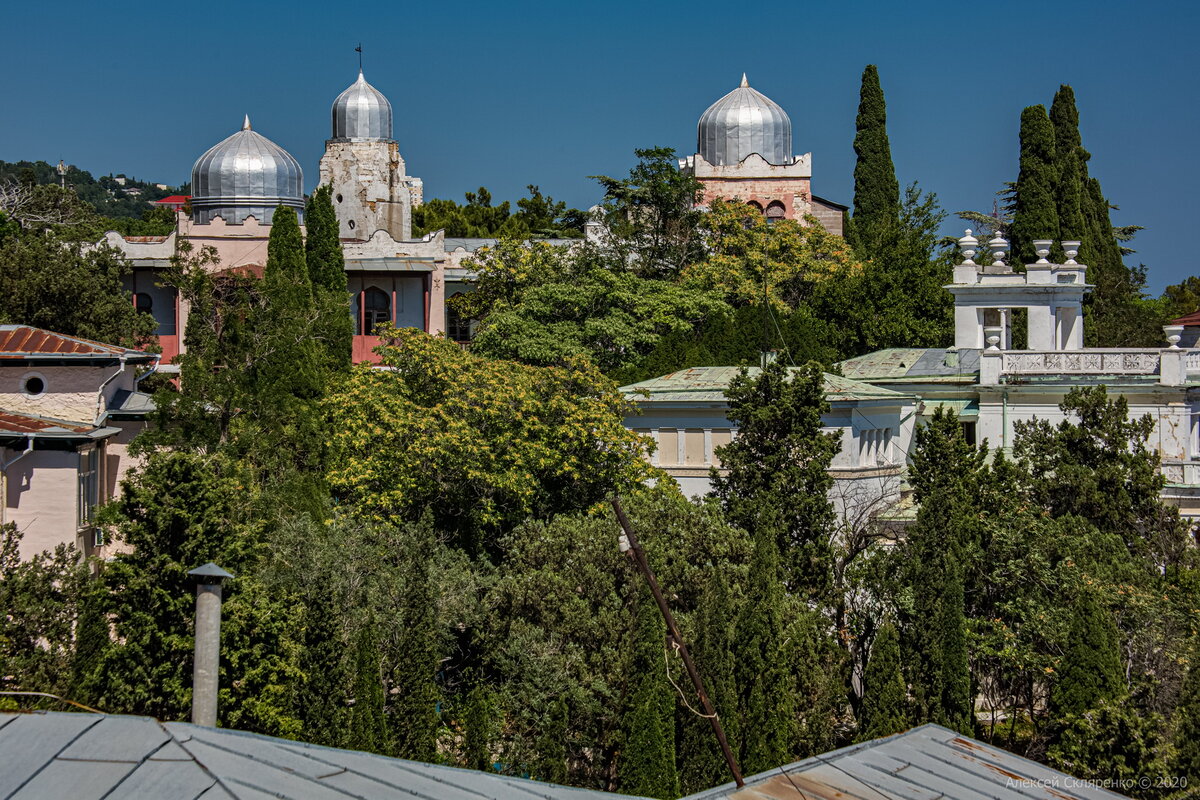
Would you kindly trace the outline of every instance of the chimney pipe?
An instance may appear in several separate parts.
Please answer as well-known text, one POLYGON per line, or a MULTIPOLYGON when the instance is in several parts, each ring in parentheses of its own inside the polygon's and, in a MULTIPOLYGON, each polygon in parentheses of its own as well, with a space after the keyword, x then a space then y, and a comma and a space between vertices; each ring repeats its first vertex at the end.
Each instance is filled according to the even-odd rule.
POLYGON ((216 726, 219 667, 221 606, 222 600, 222 581, 234 576, 211 562, 186 573, 197 578, 192 711, 192 724, 211 727, 216 726))

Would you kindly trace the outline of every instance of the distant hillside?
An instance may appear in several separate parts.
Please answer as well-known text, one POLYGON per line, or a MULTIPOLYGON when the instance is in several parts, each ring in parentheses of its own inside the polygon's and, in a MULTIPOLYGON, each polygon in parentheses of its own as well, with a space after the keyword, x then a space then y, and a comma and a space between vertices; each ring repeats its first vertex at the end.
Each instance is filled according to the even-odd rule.
MULTIPOLYGON (((154 183, 149 183, 120 174, 94 178, 91 173, 71 164, 66 175, 66 185, 73 187, 79 198, 93 207, 97 213, 105 217, 143 220, 145 212, 153 208, 152 202, 174 194, 188 194, 189 186, 160 188, 154 183)), ((60 179, 55 166, 43 161, 28 161, 8 162, 0 160, 0 182, 10 180, 39 184, 58 184, 60 179)))

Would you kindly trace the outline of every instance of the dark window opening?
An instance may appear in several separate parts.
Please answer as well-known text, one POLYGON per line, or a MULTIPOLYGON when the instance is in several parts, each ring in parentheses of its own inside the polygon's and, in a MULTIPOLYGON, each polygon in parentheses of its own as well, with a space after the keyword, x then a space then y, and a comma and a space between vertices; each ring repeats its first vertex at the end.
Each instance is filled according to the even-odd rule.
POLYGON ((389 295, 378 288, 372 287, 367 289, 363 294, 361 300, 362 308, 361 317, 363 324, 363 328, 360 333, 366 335, 372 335, 377 325, 391 322, 391 301, 389 295))
MULTIPOLYGON (((448 302, 446 309, 446 336, 455 342, 464 343, 470 342, 472 338, 474 325, 472 320, 464 318, 456 308, 454 304, 448 302)), ((462 296, 461 291, 452 295, 449 300, 462 296)))
POLYGON ((964 422, 961 423, 964 438, 967 444, 973 446, 976 444, 976 422, 964 422))
POLYGON ((767 206, 766 213, 765 211, 768 224, 773 224, 781 220, 785 219, 786 214, 786 210, 783 204, 778 201, 774 201, 767 206))
POLYGON ((142 292, 137 292, 134 296, 135 309, 140 313, 153 313, 153 301, 149 294, 142 292))

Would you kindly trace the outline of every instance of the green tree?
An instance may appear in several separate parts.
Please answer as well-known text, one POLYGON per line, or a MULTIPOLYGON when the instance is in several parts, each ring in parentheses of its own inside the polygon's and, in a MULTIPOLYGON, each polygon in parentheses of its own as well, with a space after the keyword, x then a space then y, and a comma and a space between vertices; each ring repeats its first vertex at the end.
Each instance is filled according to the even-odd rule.
POLYGON ((345 744, 351 749, 384 754, 388 752, 388 734, 384 711, 384 694, 381 670, 382 658, 373 617, 369 616, 360 623, 355 645, 353 680, 354 701, 350 711, 345 744))
POLYGON ((467 690, 464 702, 465 706, 461 721, 464 732, 463 741, 463 766, 474 770, 493 771, 492 745, 496 720, 490 691, 486 683, 477 675, 471 675, 469 679, 470 688, 467 690))
POLYGON ((637 274, 650 278, 671 277, 703 257, 703 241, 699 226, 703 213, 697 209, 703 195, 703 185, 692 174, 679 169, 674 150, 661 147, 635 150, 639 162, 623 180, 604 176, 593 176, 604 189, 603 218, 607 228, 606 242, 617 264, 630 264, 637 274))
POLYGON ((821 414, 827 409, 822 369, 813 364, 789 369, 778 359, 759 372, 744 369, 731 382, 726 392, 729 402, 729 418, 740 433, 732 443, 717 450, 725 475, 713 470, 712 481, 715 493, 731 522, 757 534, 766 508, 776 515, 770 522, 777 552, 783 553, 784 563, 781 575, 789 592, 820 598, 829 591, 832 556, 830 541, 834 518, 828 495, 832 480, 827 469, 841 445, 835 435, 822 432, 821 414))
POLYGON ((464 315, 480 320, 471 348, 480 354, 539 366, 564 365, 584 356, 608 373, 623 368, 652 349, 667 333, 688 330, 699 320, 726 307, 716 292, 686 287, 667 280, 640 277, 621 266, 616 267, 594 248, 579 248, 572 252, 558 250, 555 265, 546 264, 546 245, 532 242, 528 248, 539 252, 522 252, 525 248, 502 242, 499 247, 481 255, 477 261, 485 293, 476 299, 473 292, 463 296, 464 315), (535 281, 524 271, 527 264, 542 272, 543 279, 535 281))
MULTIPOLYGON (((20 556, 19 545, 22 534, 13 523, 0 525, 0 607, 6 610, 0 617, 0 664, 4 665, 0 684, 7 690, 44 692, 70 697, 74 685, 72 668, 77 660, 73 640, 73 632, 81 613, 82 604, 87 595, 87 571, 73 547, 60 546, 52 552, 43 552, 23 561, 20 556)), ((28 707, 28 701, 22 700, 20 705, 28 707)))
POLYGON ((667 680, 663 620, 647 588, 636 589, 634 605, 635 621, 632 631, 632 653, 629 664, 632 684, 622 721, 622 749, 618 767, 618 784, 623 793, 669 800, 680 795, 679 774, 676 767, 675 736, 675 695, 667 680))
POLYGON ((409 541, 402 572, 403 592, 397 611, 397 640, 391 678, 394 697, 390 705, 392 738, 395 744, 395 756, 427 762, 435 761, 438 728, 439 690, 436 681, 440 652, 435 613, 437 594, 431 579, 428 555, 434 548, 433 531, 426 518, 412 529, 415 536, 409 541))
MULTIPOLYGON (((310 587, 311 595, 305 602, 305 626, 299 668, 304 674, 304 682, 298 693, 297 705, 303 724, 303 741, 330 747, 345 747, 348 725, 347 690, 357 676, 351 669, 347 656, 348 646, 344 632, 346 613, 334 602, 335 592, 332 587, 310 587)), ((377 736, 375 753, 384 739, 377 736)), ((357 713, 355 721, 361 725, 362 715, 357 713)))
POLYGON ((755 527, 753 556, 750 566, 747 594, 737 621, 734 646, 735 674, 738 690, 738 726, 741 742, 739 763, 745 774, 757 773, 788 762, 795 736, 793 715, 797 712, 784 665, 783 638, 783 588, 780 571, 777 528, 782 526, 779 510, 763 503, 762 518, 755 527))
POLYGON ((1186 677, 1175 714, 1175 754, 1172 762, 1173 774, 1187 777, 1189 782, 1200 781, 1200 656, 1200 639, 1191 647, 1191 656, 1186 677))
POLYGON ((860 728, 859 740, 864 741, 890 735, 908 729, 907 689, 902 675, 899 639, 895 626, 886 622, 874 639, 864 681, 864 692, 860 728))
MULTIPOLYGON (((737 712, 737 689, 734 680, 733 625, 736 615, 727 580, 719 569, 710 583, 704 588, 697 617, 695 641, 690 650, 731 748, 736 754, 740 749, 740 731, 737 712)), ((721 784, 728 779, 728 768, 709 721, 681 704, 678 754, 679 770, 683 792, 692 793, 721 784)))
POLYGON ((971 683, 962 579, 959 565, 951 563, 945 577, 934 620, 937 631, 934 692, 929 692, 931 715, 935 721, 969 736, 974 733, 974 696, 971 683))
MULTIPOLYGON (((501 538, 503 557, 487 595, 487 617, 481 627, 490 673, 495 676, 495 700, 501 722, 495 750, 506 771, 522 774, 532 764, 534 776, 547 779, 559 769, 564 782, 594 789, 610 788, 627 748, 621 743, 626 698, 632 698, 639 677, 630 670, 633 587, 627 558, 617 548, 611 512, 603 513, 574 512, 543 520, 529 520, 501 538)), ((731 599, 743 596, 751 546, 745 531, 731 527, 713 505, 688 502, 675 491, 656 489, 627 493, 621 500, 685 635, 698 645, 710 632, 701 626, 699 609, 719 573, 728 582, 731 599)), ((669 653, 670 673, 693 707, 698 709, 678 658, 669 653)), ((699 663, 719 710, 737 705, 710 683, 712 659, 699 663)), ((663 669, 661 616, 654 641, 657 669, 663 669)), ((683 711, 699 723, 709 738, 708 723, 683 711)), ((687 744, 676 757, 682 771, 687 744)), ((723 720, 728 727, 735 716, 731 709, 723 720)), ((686 732, 679 741, 691 741, 686 732)))
POLYGON ((536 368, 482 358, 447 341, 412 330, 392 330, 378 351, 388 371, 359 366, 326 403, 333 430, 330 481, 339 501, 367 519, 415 518, 431 507, 439 529, 456 534, 458 543, 471 553, 495 553, 495 535, 531 515, 542 517, 590 506, 615 491, 633 487, 652 472, 642 458, 643 440, 622 425, 627 403, 593 367, 574 360, 565 367, 536 368))
POLYGON ((1055 131, 1043 105, 1026 107, 1021 114, 1020 135, 1020 169, 1015 188, 1013 219, 1010 229, 1013 265, 1030 264, 1037 260, 1032 242, 1036 240, 1053 240, 1059 233, 1060 225, 1055 193, 1058 180, 1055 140, 1055 131))
POLYGON ((1063 719, 1076 716, 1097 706, 1102 702, 1114 700, 1125 691, 1124 673, 1120 651, 1119 634, 1110 612, 1100 604, 1092 591, 1084 590, 1075 602, 1067 648, 1050 695, 1050 711, 1056 718, 1063 719))
POLYGON ((1159 496, 1164 482, 1157 453, 1148 443, 1155 424, 1149 415, 1130 420, 1125 397, 1109 398, 1104 386, 1073 389, 1059 406, 1070 417, 1054 427, 1044 420, 1018 424, 1013 453, 1029 472, 1031 494, 1038 504, 1055 517, 1071 515, 1088 520, 1101 531, 1120 535, 1132 555, 1145 560, 1144 565, 1164 569, 1181 558, 1186 545, 1176 510, 1164 506, 1159 496))
POLYGON ((353 322, 348 305, 348 287, 343 253, 339 236, 339 225, 331 198, 332 188, 328 185, 317 188, 307 201, 305 216, 307 237, 305 241, 306 264, 319 319, 313 330, 326 351, 327 369, 331 371, 343 370, 349 366, 353 335, 353 322))
POLYGON ((85 249, 82 244, 69 241, 51 231, 4 236, 0 243, 0 322, 34 326, 64 334, 133 347, 153 344, 157 324, 150 314, 138 312, 134 306, 131 293, 124 288, 123 280, 130 274, 130 267, 117 251, 107 247, 85 249))
POLYGON ((895 174, 886 127, 886 104, 875 65, 867 65, 862 74, 854 147, 857 159, 854 174, 854 196, 850 235, 861 257, 872 258, 877 256, 882 237, 895 226, 898 220, 900 204, 899 187, 895 174))

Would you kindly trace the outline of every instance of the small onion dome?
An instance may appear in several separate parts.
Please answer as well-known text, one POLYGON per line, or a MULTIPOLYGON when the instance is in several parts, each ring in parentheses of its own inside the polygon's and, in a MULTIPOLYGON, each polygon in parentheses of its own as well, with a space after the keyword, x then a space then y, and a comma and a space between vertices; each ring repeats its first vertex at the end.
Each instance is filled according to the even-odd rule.
POLYGON ((744 73, 740 86, 717 101, 704 112, 698 123, 698 153, 711 164, 719 166, 737 165, 752 153, 757 153, 772 165, 783 165, 792 163, 792 131, 790 118, 778 104, 749 86, 744 73))
POLYGON ((192 208, 194 222, 206 224, 219 215, 229 224, 241 224, 252 214, 261 224, 270 224, 275 208, 281 205, 292 207, 301 215, 304 207, 303 174, 300 165, 286 150, 251 129, 248 114, 242 129, 212 147, 197 160, 192 170, 192 208))
POLYGON ((365 139, 392 140, 392 107, 386 97, 366 81, 360 69, 358 79, 338 96, 334 102, 331 110, 333 139, 365 139))

